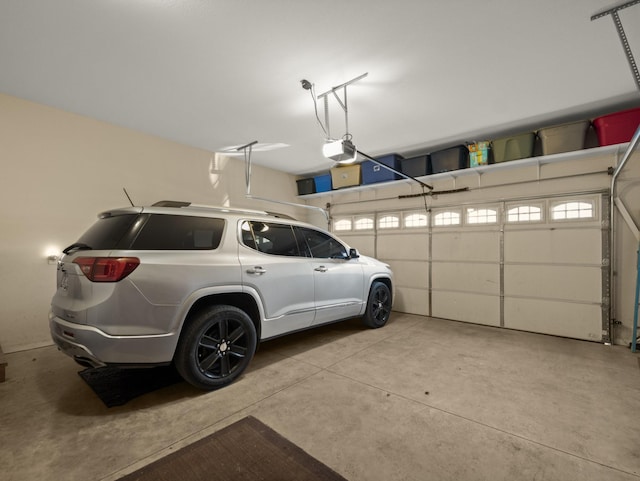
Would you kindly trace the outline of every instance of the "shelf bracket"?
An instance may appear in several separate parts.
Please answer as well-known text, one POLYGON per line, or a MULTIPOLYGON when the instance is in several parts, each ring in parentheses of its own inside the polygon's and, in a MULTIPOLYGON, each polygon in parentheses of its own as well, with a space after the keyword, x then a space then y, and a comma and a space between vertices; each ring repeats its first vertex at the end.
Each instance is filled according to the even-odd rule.
POLYGON ((344 83, 334 87, 327 91, 317 96, 318 99, 323 99, 324 105, 325 122, 327 133, 327 137, 331 139, 330 131, 328 98, 329 94, 333 94, 338 103, 343 110, 345 115, 345 136, 349 136, 348 112, 347 101, 347 86, 366 77, 369 73, 367 72, 344 83), (338 96, 337 92, 340 88, 343 90, 343 100, 338 96))
POLYGON ((630 0, 598 12, 591 17, 591 21, 601 18, 608 15, 611 15, 615 25, 624 50, 637 86, 640 91, 640 72, 635 60, 621 21, 618 12, 623 9, 630 7, 634 5, 640 4, 640 0, 630 0))

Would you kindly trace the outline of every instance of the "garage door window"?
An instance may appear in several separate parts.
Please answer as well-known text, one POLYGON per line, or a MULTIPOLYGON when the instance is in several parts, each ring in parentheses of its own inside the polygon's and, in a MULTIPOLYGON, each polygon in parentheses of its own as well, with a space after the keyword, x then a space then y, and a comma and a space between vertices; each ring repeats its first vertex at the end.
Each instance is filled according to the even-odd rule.
POLYGON ((427 215, 423 213, 409 213, 404 215, 404 227, 408 228, 412 228, 427 227, 428 223, 427 215))
POLYGON ((466 217, 467 224, 490 224, 497 223, 497 210, 486 208, 467 208, 466 213, 466 217))
POLYGON ((374 221, 372 218, 368 217, 361 217, 356 219, 354 224, 355 230, 369 230, 374 228, 374 221))
POLYGON ((507 214, 507 222, 513 223, 524 222, 538 222, 542 220, 542 210, 541 206, 535 205, 519 205, 521 206, 512 207, 508 209, 507 214))
POLYGON ((390 215, 386 215, 379 218, 378 223, 378 227, 381 229, 391 229, 400 227, 400 219, 398 215, 394 214, 390 215))
POLYGON ((582 200, 580 201, 574 201, 558 203, 552 206, 551 217, 554 220, 586 219, 591 219, 595 218, 595 214, 594 201, 590 200, 588 201, 582 200))
POLYGON ((444 226, 459 225, 461 222, 461 215, 459 211, 441 211, 443 212, 436 213, 434 217, 434 226, 444 226))
POLYGON ((334 230, 337 231, 350 231, 352 228, 352 220, 347 218, 342 218, 344 219, 339 219, 334 222, 334 230))

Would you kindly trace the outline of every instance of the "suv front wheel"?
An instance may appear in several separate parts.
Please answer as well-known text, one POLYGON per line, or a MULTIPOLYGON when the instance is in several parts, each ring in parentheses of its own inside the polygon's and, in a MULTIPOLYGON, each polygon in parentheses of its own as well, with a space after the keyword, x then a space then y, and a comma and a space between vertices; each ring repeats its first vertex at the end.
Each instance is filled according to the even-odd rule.
POLYGON ((363 320, 366 325, 372 328, 379 328, 384 326, 387 322, 390 316, 392 303, 392 299, 390 291, 388 287, 385 283, 377 281, 372 283, 363 320))
POLYGON ((242 310, 234 306, 218 305, 209 308, 199 313, 185 324, 176 351, 174 359, 175 367, 185 381, 201 389, 210 390, 221 388, 231 383, 242 374, 253 357, 257 342, 256 329, 250 317, 242 310))

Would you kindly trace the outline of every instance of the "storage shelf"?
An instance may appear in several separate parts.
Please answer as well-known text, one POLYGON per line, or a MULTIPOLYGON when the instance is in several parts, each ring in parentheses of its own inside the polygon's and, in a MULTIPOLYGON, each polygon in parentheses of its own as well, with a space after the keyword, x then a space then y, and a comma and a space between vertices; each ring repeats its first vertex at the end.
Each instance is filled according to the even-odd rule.
MULTIPOLYGON (((618 144, 543 156, 539 156, 493 164, 417 177, 417 179, 426 182, 450 178, 455 179, 467 176, 480 175, 484 173, 517 168, 534 165, 539 167, 545 165, 572 160, 612 155, 618 156, 625 152, 629 143, 618 144)), ((332 195, 376 188, 396 186, 407 183, 414 184, 412 180, 404 178, 399 180, 362 185, 323 192, 297 196, 301 199, 309 199, 325 197, 332 195)))

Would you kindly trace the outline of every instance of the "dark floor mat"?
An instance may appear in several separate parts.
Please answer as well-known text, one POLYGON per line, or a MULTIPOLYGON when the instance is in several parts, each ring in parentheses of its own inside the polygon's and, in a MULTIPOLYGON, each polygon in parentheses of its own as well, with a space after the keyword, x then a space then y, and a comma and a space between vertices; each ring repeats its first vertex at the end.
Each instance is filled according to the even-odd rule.
POLYGON ((256 481, 347 481, 346 479, 255 418, 247 417, 209 436, 168 455, 120 479, 119 481, 256 481))
POLYGON ((86 382, 104 403, 108 407, 120 406, 139 396, 179 382, 181 378, 172 366, 167 366, 151 368, 131 369, 122 369, 108 366, 99 368, 90 368, 79 372, 80 377, 86 382))

